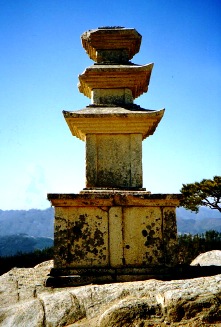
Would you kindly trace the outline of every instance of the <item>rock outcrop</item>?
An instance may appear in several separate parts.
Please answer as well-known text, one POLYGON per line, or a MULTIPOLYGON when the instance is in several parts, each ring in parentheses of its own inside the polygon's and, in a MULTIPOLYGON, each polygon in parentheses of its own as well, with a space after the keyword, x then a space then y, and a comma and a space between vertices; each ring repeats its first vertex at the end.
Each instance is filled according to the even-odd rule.
POLYGON ((202 253, 199 255, 191 262, 191 266, 198 266, 196 265, 203 266, 221 266, 221 250, 214 250, 210 251, 207 251, 209 252, 202 253))
POLYGON ((57 327, 61 326, 78 327, 115 327, 186 326, 190 327, 211 326, 221 326, 221 275, 191 279, 171 281, 154 280, 98 285, 91 285, 68 288, 46 288, 43 284, 53 264, 52 260, 31 268, 15 268, 0 277, 0 327, 57 327))

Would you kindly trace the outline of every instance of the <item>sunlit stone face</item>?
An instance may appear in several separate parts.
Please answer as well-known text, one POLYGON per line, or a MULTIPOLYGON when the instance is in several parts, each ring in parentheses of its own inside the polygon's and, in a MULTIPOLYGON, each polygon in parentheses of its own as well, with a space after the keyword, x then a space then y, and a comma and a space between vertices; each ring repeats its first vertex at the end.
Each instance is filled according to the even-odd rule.
POLYGON ((92 94, 91 101, 92 99, 92 104, 115 104, 119 105, 128 104, 132 104, 133 102, 133 98, 131 90, 126 88, 120 88, 118 89, 94 89, 92 90, 92 94))

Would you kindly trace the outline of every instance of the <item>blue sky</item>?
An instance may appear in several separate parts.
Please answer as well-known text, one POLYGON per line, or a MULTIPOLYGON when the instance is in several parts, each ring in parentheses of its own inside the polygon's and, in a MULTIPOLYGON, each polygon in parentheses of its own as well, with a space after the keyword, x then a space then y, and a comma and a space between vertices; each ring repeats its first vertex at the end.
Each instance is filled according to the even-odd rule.
POLYGON ((26 0, 0 0, 0 165, 0 210, 14 209, 45 208, 51 205, 46 199, 48 193, 78 193, 85 185, 85 143, 72 136, 63 118, 62 110, 78 110, 89 104, 90 100, 77 90, 78 76, 85 68, 93 63, 88 57, 81 45, 80 36, 85 31, 102 26, 122 26, 136 29, 143 36, 140 52, 131 60, 136 64, 145 64, 154 62, 154 66, 148 92, 136 99, 136 103, 147 109, 157 109, 166 108, 165 114, 154 135, 143 141, 143 186, 153 193, 178 193, 183 183, 188 183, 220 175, 221 159, 220 134, 221 86, 221 0, 172 0, 110 1, 26 0))

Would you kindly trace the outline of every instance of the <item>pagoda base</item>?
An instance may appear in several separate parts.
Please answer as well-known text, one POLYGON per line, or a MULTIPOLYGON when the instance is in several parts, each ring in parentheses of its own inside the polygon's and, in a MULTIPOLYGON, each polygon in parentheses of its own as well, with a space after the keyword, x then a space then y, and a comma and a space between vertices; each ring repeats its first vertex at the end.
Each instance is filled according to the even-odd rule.
POLYGON ((171 280, 186 279, 203 277, 216 275, 221 273, 221 266, 196 266, 182 265, 178 265, 170 268, 166 267, 159 267, 146 269, 144 268, 136 269, 138 268, 117 269, 86 269, 78 270, 78 274, 74 274, 75 271, 70 270, 66 270, 52 269, 49 277, 47 278, 45 286, 48 287, 71 287, 87 285, 92 284, 105 284, 126 282, 141 281, 151 279, 166 280, 164 281, 171 280))
POLYGON ((175 208, 179 205, 180 194, 151 194, 145 191, 119 190, 89 190, 85 189, 79 194, 49 194, 48 197, 55 209, 54 256, 54 266, 47 281, 46 286, 65 285, 74 286, 95 283, 108 283, 139 280, 167 276, 171 268, 176 266, 177 260, 176 256, 177 236, 175 208))
POLYGON ((169 279, 171 275, 171 268, 165 267, 134 268, 130 267, 131 268, 112 269, 114 268, 84 269, 57 269, 53 268, 46 282, 46 286, 53 287, 60 287, 77 286, 91 284, 100 284, 121 282, 125 282, 140 281, 154 278, 163 279, 169 279))

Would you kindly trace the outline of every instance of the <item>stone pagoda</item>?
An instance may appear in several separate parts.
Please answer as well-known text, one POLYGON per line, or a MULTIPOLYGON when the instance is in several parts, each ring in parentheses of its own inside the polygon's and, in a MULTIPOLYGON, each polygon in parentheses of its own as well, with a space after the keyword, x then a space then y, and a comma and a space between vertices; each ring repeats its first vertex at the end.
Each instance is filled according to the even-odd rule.
POLYGON ((48 198, 55 209, 54 252, 54 266, 47 281, 47 285, 80 285, 90 283, 118 282, 125 281, 139 280, 166 275, 176 264, 176 256, 175 249, 177 242, 177 235, 175 210, 179 203, 180 196, 176 194, 152 194, 143 188, 142 173, 142 140, 153 134, 164 113, 164 109, 158 111, 143 109, 132 101, 148 90, 153 64, 137 65, 130 61, 140 48, 141 36, 135 29, 116 27, 103 27, 94 30, 90 30, 82 34, 82 44, 88 55, 95 63, 84 71, 79 77, 79 91, 91 99, 91 104, 83 109, 71 112, 67 111, 62 112, 72 134, 86 143, 86 187, 78 194, 48 194, 48 198))

